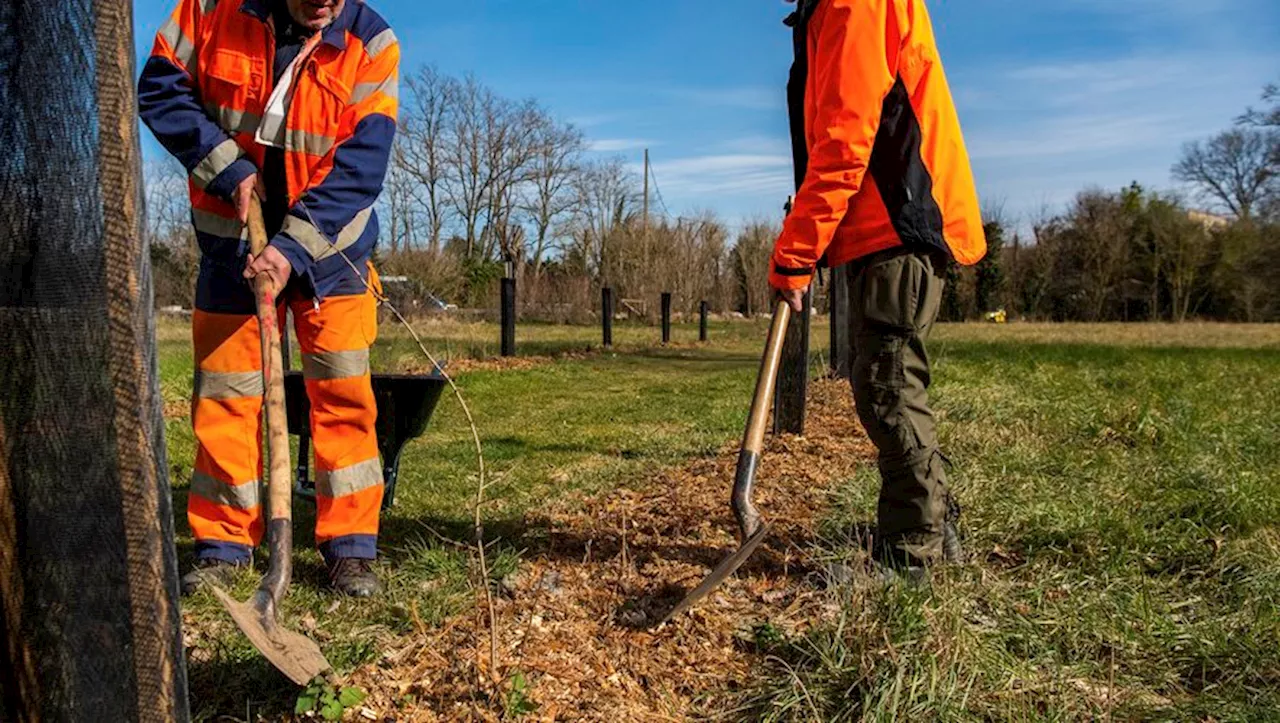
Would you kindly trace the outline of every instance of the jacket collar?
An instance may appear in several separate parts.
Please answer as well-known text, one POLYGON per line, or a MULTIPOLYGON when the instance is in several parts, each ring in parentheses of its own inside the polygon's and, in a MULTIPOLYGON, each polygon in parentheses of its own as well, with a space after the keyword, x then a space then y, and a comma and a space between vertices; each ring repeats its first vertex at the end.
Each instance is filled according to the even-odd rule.
MULTIPOLYGON (((322 33, 321 42, 340 50, 345 50, 347 43, 347 32, 352 26, 362 0, 346 0, 342 10, 339 15, 322 33)), ((271 14, 270 7, 270 2, 279 2, 283 0, 242 0, 240 8, 241 12, 252 16, 263 22, 267 22, 271 14)))

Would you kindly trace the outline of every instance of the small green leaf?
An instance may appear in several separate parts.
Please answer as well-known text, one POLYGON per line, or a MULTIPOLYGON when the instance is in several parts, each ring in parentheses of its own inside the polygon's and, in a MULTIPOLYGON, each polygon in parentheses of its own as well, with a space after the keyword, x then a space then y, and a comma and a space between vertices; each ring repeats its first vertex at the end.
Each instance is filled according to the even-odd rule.
POLYGON ((307 691, 298 697, 295 707, 295 714, 301 714, 313 711, 316 704, 316 698, 314 692, 307 691))
POLYGON ((320 712, 322 717, 328 721, 340 721, 343 715, 344 709, 337 701, 332 701, 324 706, 320 712))
POLYGON ((340 704, 345 708, 351 708, 361 703, 365 699, 366 694, 363 690, 353 687, 348 687, 341 690, 338 700, 340 704))

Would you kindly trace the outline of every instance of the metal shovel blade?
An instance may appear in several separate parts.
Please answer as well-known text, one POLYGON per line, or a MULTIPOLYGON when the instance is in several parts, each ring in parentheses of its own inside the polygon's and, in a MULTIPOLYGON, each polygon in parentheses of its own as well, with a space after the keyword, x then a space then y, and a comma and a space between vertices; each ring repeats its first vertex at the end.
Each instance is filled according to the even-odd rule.
POLYGON ((689 609, 708 595, 741 567, 751 556, 764 540, 769 530, 769 526, 764 524, 732 554, 727 557, 693 590, 684 597, 662 620, 660 624, 664 624, 689 609))
POLYGON ((253 645, 278 669, 297 685, 304 686, 329 669, 329 664, 315 641, 301 634, 288 630, 276 622, 270 599, 260 590, 251 601, 239 602, 220 588, 213 587, 213 592, 253 645))

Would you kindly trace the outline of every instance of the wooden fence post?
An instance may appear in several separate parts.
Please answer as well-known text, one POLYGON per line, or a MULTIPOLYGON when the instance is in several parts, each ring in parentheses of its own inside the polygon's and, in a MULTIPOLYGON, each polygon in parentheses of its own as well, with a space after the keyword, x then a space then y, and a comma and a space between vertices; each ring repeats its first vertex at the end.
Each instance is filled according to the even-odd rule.
POLYGON ((774 418, 774 434, 787 433, 799 435, 804 433, 807 390, 809 371, 809 343, 812 294, 806 290, 802 314, 793 314, 785 339, 775 395, 774 418))
POLYGON ((602 289, 602 324, 603 346, 607 348, 612 347, 613 343, 613 328, 614 306, 613 290, 607 286, 602 289))
POLYGON ((669 344, 671 339, 671 312, 672 294, 669 292, 663 292, 661 296, 661 313, 662 343, 664 346, 669 344))
POLYGON ((704 343, 708 341, 708 318, 709 306, 707 301, 704 300, 700 302, 699 313, 699 341, 704 343))
POLYGON ((830 373, 833 379, 847 379, 851 378, 852 348, 850 333, 850 305, 848 281, 849 268, 847 264, 830 270, 829 302, 830 340, 830 373))
POLYGON ((516 309, 516 278, 504 277, 501 281, 501 356, 506 357, 512 357, 516 355, 515 344, 516 309))
MULTIPOLYGON (((777 381, 774 404, 774 434, 787 433, 800 435, 804 432, 809 366, 809 345, 812 292, 808 289, 803 298, 803 313, 793 314, 784 343, 782 358, 777 381)), ((785 208, 786 214, 791 212, 793 199, 789 197, 785 208)))

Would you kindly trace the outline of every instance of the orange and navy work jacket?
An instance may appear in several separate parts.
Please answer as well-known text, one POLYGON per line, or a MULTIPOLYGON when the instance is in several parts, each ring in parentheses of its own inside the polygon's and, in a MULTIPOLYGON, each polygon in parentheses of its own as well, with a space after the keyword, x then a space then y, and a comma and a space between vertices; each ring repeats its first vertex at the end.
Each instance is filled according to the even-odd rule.
POLYGON ((798 15, 813 12, 797 38, 797 57, 807 59, 807 72, 791 80, 794 105, 803 108, 803 137, 799 139, 798 159, 807 152, 808 162, 772 259, 770 281, 776 289, 806 289, 820 261, 831 267, 900 245, 941 249, 963 265, 975 264, 987 252, 977 194, 957 114, 939 56, 930 20, 923 0, 801 0, 798 15))
MULTIPOLYGON (((388 24, 362 0, 348 0, 335 21, 304 49, 285 122, 284 146, 289 212, 280 231, 270 241, 290 262, 296 275, 307 279, 316 297, 364 293, 368 266, 380 230, 373 207, 383 187, 397 120, 400 46, 388 24)), ((263 166, 265 149, 254 139, 273 89, 275 45, 270 2, 284 0, 182 0, 159 33, 138 84, 140 115, 159 140, 189 171, 192 218, 202 253, 201 264, 242 270, 248 239, 231 200, 239 183, 263 166)), ((202 284, 196 296, 199 308, 219 307, 219 297, 235 296, 235 290, 202 284)), ((235 273, 210 275, 233 284, 235 273)))

